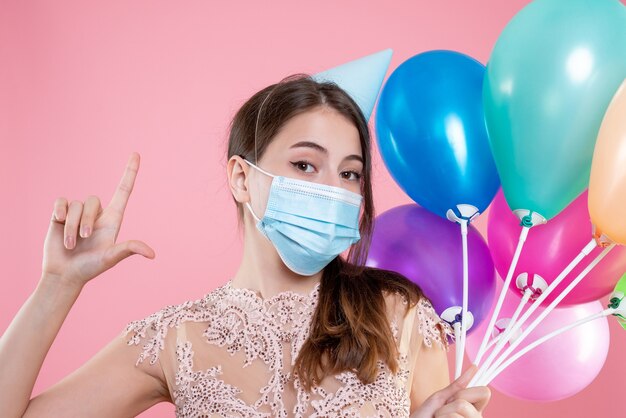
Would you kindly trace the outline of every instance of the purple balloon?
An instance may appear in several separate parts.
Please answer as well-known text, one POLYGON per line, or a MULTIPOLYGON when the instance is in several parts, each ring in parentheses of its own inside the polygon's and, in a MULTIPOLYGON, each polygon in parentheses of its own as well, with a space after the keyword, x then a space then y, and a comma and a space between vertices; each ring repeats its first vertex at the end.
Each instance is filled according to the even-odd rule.
MULTIPOLYGON (((407 204, 390 209, 376 217, 370 249, 366 265, 400 273, 421 287, 425 295, 430 298, 437 313, 441 315, 444 310, 452 306, 462 306, 463 286, 463 268, 461 227, 457 224, 442 218, 415 204, 407 204)), ((470 224, 468 234, 469 274, 468 310, 474 315, 474 325, 468 330, 468 334, 475 330, 488 314, 495 295, 496 279, 494 265, 488 246, 479 232, 470 224)))

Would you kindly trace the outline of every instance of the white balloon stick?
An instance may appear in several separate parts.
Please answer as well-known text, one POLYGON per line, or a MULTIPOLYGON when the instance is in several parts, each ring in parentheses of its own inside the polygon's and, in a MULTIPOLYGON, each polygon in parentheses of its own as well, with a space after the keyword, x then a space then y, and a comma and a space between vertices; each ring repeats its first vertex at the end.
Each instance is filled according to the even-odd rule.
POLYGON ((455 341, 457 341, 455 355, 455 379, 461 374, 462 364, 464 352, 461 347, 459 342, 461 338, 461 325, 458 321, 453 324, 453 328, 454 326, 455 341))
MULTIPOLYGON (((577 265, 597 246, 595 239, 591 240, 572 261, 557 277, 539 297, 535 301, 524 314, 519 321, 514 324, 510 324, 510 328, 509 335, 513 335, 526 321, 530 316, 551 293, 577 265)), ((472 387, 480 380, 491 365, 495 358, 500 352, 504 346, 509 341, 505 338, 501 338, 496 345, 494 349, 490 354, 485 363, 481 365, 467 387, 472 387)), ((520 339, 517 339, 514 344, 519 344, 520 339)), ((509 288, 507 285, 504 289, 509 288)))
POLYGON ((615 309, 609 308, 572 323, 554 331, 538 339, 522 349, 509 358, 492 373, 488 374, 486 378, 482 381, 485 386, 490 383, 503 371, 521 357, 535 348, 562 333, 588 322, 593 320, 613 314, 615 309))
MULTIPOLYGON (((517 246, 506 277, 497 302, 495 309, 492 314, 489 324, 486 330, 476 358, 474 362, 477 366, 480 366, 480 362, 485 352, 489 337, 491 334, 503 303, 515 270, 525 241, 531 228, 523 225, 519 238, 517 246)), ((480 371, 480 367, 477 373, 477 375, 480 371)))
MULTIPOLYGON (((614 243, 605 248, 548 306, 544 310, 524 331, 519 338, 516 339, 494 363, 492 367, 484 374, 493 373, 496 369, 512 352, 541 322, 561 301, 565 297, 569 294, 588 273, 615 247, 614 243)), ((545 298, 550 292, 552 287, 556 283, 556 279, 548 288, 546 292, 542 294, 526 312, 520 321, 515 324, 513 332, 520 328, 525 321, 545 298)), ((479 384, 485 381, 481 378, 478 382, 479 384)), ((596 244, 595 240, 592 240, 594 247, 596 244)), ((583 254, 584 250, 580 253, 583 254)))
POLYGON ((465 351, 467 328, 468 293, 469 289, 468 279, 469 273, 469 265, 468 242, 467 236, 468 234, 468 220, 464 219, 460 220, 462 238, 463 258, 463 289, 461 323, 461 338, 459 350, 461 351, 460 359, 457 358, 455 373, 455 379, 461 375, 463 363, 463 355, 465 351))

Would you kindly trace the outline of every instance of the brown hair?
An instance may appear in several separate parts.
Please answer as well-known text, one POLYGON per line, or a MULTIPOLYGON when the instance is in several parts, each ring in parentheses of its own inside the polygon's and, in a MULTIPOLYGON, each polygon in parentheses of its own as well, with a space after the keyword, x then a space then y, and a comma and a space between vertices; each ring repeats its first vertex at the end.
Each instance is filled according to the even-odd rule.
MULTIPOLYGON (((363 159, 361 190, 363 201, 362 213, 359 223, 360 241, 350 247, 345 261, 339 255, 324 268, 320 284, 318 304, 313 315, 310 332, 295 361, 295 368, 306 389, 318 383, 327 375, 353 370, 363 383, 372 383, 377 374, 377 360, 383 360, 394 373, 398 371, 396 346, 387 317, 383 291, 399 293, 409 301, 407 308, 413 306, 423 295, 420 288, 401 274, 392 271, 365 266, 372 234, 374 214, 371 180, 371 158, 370 135, 366 119, 356 102, 334 82, 318 82, 306 74, 299 73, 290 76, 259 91, 243 104, 231 122, 227 159, 234 155, 239 155, 256 164, 273 138, 290 118, 318 106, 327 106, 337 111, 353 122, 359 133, 363 159)), ((237 203, 240 225, 243 217, 242 205, 237 203)))

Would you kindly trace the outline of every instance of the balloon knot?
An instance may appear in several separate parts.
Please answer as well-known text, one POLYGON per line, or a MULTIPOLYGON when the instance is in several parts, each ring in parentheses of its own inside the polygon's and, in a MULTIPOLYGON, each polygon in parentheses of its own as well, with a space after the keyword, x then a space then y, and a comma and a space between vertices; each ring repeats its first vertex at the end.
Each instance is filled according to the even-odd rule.
POLYGON ((528 279, 527 283, 521 290, 522 293, 525 293, 527 289, 528 290, 532 293, 531 294, 529 298, 534 301, 542 295, 543 291, 544 290, 540 287, 535 287, 534 284, 534 276, 530 276, 528 279))
POLYGON ((461 323, 462 321, 462 313, 457 313, 459 314, 456 314, 454 319, 451 323, 450 321, 450 325, 454 325, 456 323, 461 323))
POLYGON ((530 285, 526 286, 522 289, 522 292, 525 292, 527 289, 531 291, 532 292, 530 298, 531 300, 535 300, 541 296, 543 292, 541 288, 536 288, 530 285))
POLYGON ((522 218, 520 224, 523 227, 525 227, 529 228, 533 226, 532 217, 532 211, 530 211, 529 214, 528 214, 523 217, 522 218))
POLYGON ((620 306, 622 299, 617 297, 614 297, 610 299, 609 303, 608 308, 615 309, 616 309, 620 306))

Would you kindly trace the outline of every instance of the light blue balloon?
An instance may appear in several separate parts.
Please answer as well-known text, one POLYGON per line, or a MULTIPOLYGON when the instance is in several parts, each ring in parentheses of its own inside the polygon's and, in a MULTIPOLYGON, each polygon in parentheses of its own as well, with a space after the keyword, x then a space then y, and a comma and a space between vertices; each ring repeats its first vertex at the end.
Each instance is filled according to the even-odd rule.
POLYGON ((485 116, 492 148, 505 196, 510 208, 535 211, 547 220, 555 216, 587 188, 596 138, 604 114, 613 95, 626 76, 626 8, 616 0, 536 0, 521 10, 506 26, 497 41, 487 66, 484 87, 485 116))
POLYGON ((436 50, 416 55, 403 63, 392 73, 383 87, 376 114, 376 129, 379 149, 386 165, 392 176, 402 189, 419 205, 444 218, 450 208, 458 215, 457 205, 472 205, 481 212, 485 210, 493 199, 500 185, 496 167, 491 153, 485 125, 482 101, 482 85, 485 67, 469 56, 454 51, 436 50))

